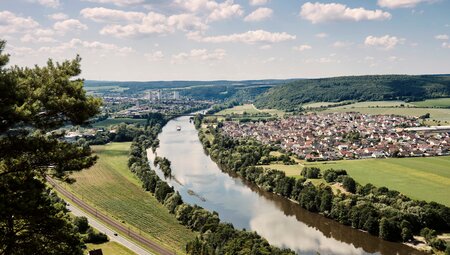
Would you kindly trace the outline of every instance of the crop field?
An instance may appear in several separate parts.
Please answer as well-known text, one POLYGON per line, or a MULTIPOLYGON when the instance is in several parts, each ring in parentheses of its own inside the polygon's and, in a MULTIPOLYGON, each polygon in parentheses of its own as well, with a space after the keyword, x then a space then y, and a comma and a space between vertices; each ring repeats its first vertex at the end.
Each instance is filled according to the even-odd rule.
POLYGON ((245 104, 243 105, 236 106, 234 107, 229 109, 225 109, 217 113, 217 115, 237 114, 242 114, 245 112, 249 114, 266 113, 273 115, 284 116, 285 112, 279 110, 273 109, 258 109, 252 104, 245 104))
POLYGON ((435 201, 450 207, 450 156, 444 156, 442 157, 402 158, 354 160, 346 160, 330 162, 310 163, 305 163, 306 166, 316 166, 323 170, 331 168, 338 169, 346 169, 349 174, 358 182, 362 184, 371 183, 379 187, 382 186, 397 190, 411 198, 429 201, 435 201))
POLYGON ((430 108, 425 108, 391 107, 378 107, 380 108, 372 107, 353 107, 349 105, 338 107, 330 108, 324 111, 324 113, 331 112, 358 112, 366 114, 391 114, 407 116, 414 116, 418 117, 427 114, 425 113, 430 113, 430 118, 435 121, 440 121, 444 124, 450 123, 450 109, 430 108))
POLYGON ((328 107, 332 107, 332 106, 340 103, 330 102, 316 102, 314 103, 308 103, 301 106, 304 108, 313 108, 328 107))
POLYGON ((412 104, 418 107, 427 107, 446 108, 450 108, 450 98, 441 98, 437 99, 429 99, 424 101, 412 102, 412 104))
POLYGON ((106 255, 134 255, 136 254, 127 248, 115 242, 110 241, 110 242, 105 243, 101 244, 87 244, 87 249, 86 247, 85 254, 87 254, 91 250, 98 249, 102 249, 103 254, 106 255))
POLYGON ((282 171, 286 173, 286 176, 291 176, 297 178, 301 177, 300 176, 300 173, 303 168, 303 166, 299 165, 291 165, 275 164, 272 164, 268 165, 263 165, 260 167, 273 169, 277 170, 282 171))
POLYGON ((413 104, 407 103, 403 101, 367 101, 363 102, 357 102, 352 104, 341 106, 336 107, 333 109, 347 108, 352 107, 356 108, 377 107, 395 107, 410 106, 414 106, 413 104))
POLYGON ((149 193, 144 191, 141 187, 141 183, 129 170, 127 166, 127 162, 130 143, 111 143, 111 144, 99 146, 93 146, 94 151, 99 157, 98 162, 91 168, 72 174, 72 177, 77 180, 74 184, 64 186, 88 203, 94 206, 100 211, 112 217, 136 230, 141 231, 149 238, 179 253, 184 253, 184 247, 186 242, 195 238, 195 233, 194 233, 178 223, 174 216, 149 193))
POLYGON ((146 125, 145 124, 147 120, 145 119, 141 119, 123 118, 118 118, 116 119, 108 119, 98 122, 92 124, 92 126, 98 128, 102 127, 106 127, 119 124, 121 123, 132 124, 138 123, 144 125, 146 125))

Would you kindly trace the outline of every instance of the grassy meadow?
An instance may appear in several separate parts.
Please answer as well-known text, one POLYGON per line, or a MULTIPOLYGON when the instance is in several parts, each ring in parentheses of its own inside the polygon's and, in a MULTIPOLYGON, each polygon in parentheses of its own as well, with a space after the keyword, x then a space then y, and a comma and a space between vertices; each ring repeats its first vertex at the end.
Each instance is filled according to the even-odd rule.
POLYGON ((252 104, 246 104, 242 105, 236 106, 235 107, 227 109, 225 109, 215 114, 219 115, 236 114, 242 114, 245 112, 249 114, 266 113, 273 115, 284 116, 285 112, 279 110, 273 109, 258 109, 252 104))
POLYGON ((429 107, 446 108, 450 108, 450 98, 439 98, 437 99, 430 99, 422 101, 414 102, 412 102, 412 104, 418 107, 429 107))
POLYGON ((94 206, 99 210, 109 215, 128 226, 140 232, 141 231, 148 237, 179 254, 184 252, 184 247, 186 242, 195 238, 195 233, 180 225, 173 215, 169 213, 165 207, 158 202, 154 196, 142 189, 140 181, 129 171, 127 164, 128 154, 131 143, 112 143, 107 145, 97 146, 93 146, 94 153, 99 156, 98 162, 91 168, 72 174, 72 177, 77 181, 73 184, 64 186, 86 202, 94 206))
POLYGON ((362 184, 371 183, 379 187, 382 186, 397 190, 411 198, 429 201, 435 201, 450 207, 450 156, 442 157, 401 158, 354 160, 347 160, 328 162, 319 162, 305 163, 305 166, 313 166, 321 168, 323 170, 331 168, 338 169, 346 169, 349 174, 358 182, 362 184))
POLYGON ((418 117, 427 114, 425 113, 430 113, 431 120, 438 121, 442 124, 446 124, 450 123, 450 109, 434 108, 427 108, 389 107, 355 107, 351 105, 344 106, 332 108, 329 108, 323 111, 324 113, 333 112, 358 112, 366 114, 375 114, 373 115, 382 114, 391 114, 407 116, 414 116, 418 117))
POLYGON ((115 242, 109 241, 109 242, 101 244, 87 244, 87 247, 84 254, 88 254, 90 250, 98 249, 102 249, 103 255, 136 255, 136 254, 127 248, 115 242))

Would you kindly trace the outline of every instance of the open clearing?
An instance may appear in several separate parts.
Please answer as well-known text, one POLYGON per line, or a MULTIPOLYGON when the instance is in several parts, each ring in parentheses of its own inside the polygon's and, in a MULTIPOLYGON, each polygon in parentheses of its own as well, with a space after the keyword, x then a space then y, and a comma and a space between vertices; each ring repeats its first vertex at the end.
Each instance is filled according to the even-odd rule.
POLYGON ((127 248, 115 242, 113 242, 109 241, 109 242, 101 244, 87 244, 87 247, 84 254, 88 254, 90 250, 98 249, 102 249, 103 254, 106 255, 136 255, 136 254, 127 248))
POLYGON ((450 98, 441 98, 437 99, 429 99, 424 101, 412 102, 412 104, 418 107, 429 107, 446 108, 450 108, 450 98))
POLYGON ((64 186, 88 203, 94 206, 100 211, 126 224, 136 230, 142 231, 149 238, 179 253, 184 253, 185 244, 189 241, 195 238, 195 233, 180 225, 173 215, 150 194, 142 189, 140 181, 129 171, 127 164, 128 154, 131 143, 111 143, 111 144, 99 146, 92 146, 95 152, 99 157, 98 162, 92 168, 72 174, 72 177, 76 179, 76 183, 64 186))
POLYGON ((229 109, 225 109, 217 113, 217 115, 239 114, 243 114, 244 112, 249 114, 266 113, 273 115, 284 116, 285 112, 279 110, 273 109, 258 109, 252 104, 245 104, 243 105, 236 106, 234 107, 229 109))
POLYGON ((376 115, 381 114, 390 114, 408 116, 414 116, 419 117, 426 114, 426 113, 430 113, 430 118, 434 120, 444 122, 441 124, 445 124, 445 122, 450 122, 450 109, 430 108, 419 108, 397 107, 378 107, 380 108, 372 107, 353 107, 349 105, 338 107, 330 108, 323 111, 324 113, 339 112, 359 112, 365 114, 372 114, 376 115))
POLYGON ((323 170, 331 168, 338 169, 344 169, 358 182, 362 184, 371 183, 379 187, 384 186, 398 191, 412 198, 421 200, 434 201, 450 207, 450 156, 442 157, 403 158, 353 160, 349 160, 305 163, 306 166, 316 166, 323 170))

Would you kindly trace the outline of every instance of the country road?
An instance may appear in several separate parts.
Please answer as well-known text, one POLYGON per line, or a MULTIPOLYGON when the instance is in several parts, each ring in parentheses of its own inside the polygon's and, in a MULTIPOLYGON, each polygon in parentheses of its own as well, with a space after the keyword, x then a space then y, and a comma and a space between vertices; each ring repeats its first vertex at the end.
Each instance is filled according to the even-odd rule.
POLYGON ((75 196, 53 180, 53 179, 46 177, 47 181, 52 185, 54 189, 71 200, 71 201, 77 207, 71 206, 67 207, 75 213, 84 213, 90 223, 94 223, 101 227, 100 231, 106 232, 110 239, 123 245, 138 254, 147 255, 153 254, 142 248, 143 247, 155 252, 156 254, 167 255, 173 255, 177 252, 171 251, 155 242, 144 237, 120 223, 107 216, 75 196), (115 232, 105 226, 109 226, 122 232, 127 234, 127 238, 113 236, 115 232), (106 224, 99 223, 100 221, 106 223, 106 224), (141 246, 134 244, 136 243, 141 245, 141 246), (91 216, 90 215, 96 216, 95 218, 91 216), (134 242, 132 242, 126 239, 129 239, 134 242))

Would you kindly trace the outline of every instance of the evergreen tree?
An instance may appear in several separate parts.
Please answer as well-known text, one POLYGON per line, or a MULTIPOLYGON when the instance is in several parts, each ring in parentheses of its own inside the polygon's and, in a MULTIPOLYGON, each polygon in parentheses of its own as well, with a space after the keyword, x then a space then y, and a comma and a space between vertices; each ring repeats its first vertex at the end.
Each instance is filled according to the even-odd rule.
POLYGON ((79 171, 93 165, 96 159, 88 147, 77 144, 64 142, 60 135, 50 132, 67 124, 82 124, 97 113, 101 102, 87 95, 83 89, 83 80, 73 78, 80 74, 80 59, 78 55, 74 60, 55 63, 49 60, 45 67, 24 68, 17 67, 5 68, 10 56, 3 54, 5 42, 0 40, 0 207, 0 254, 82 254, 82 242, 68 216, 64 205, 57 199, 46 185, 46 177, 52 177, 68 182, 72 181, 66 174, 70 171, 79 171))

